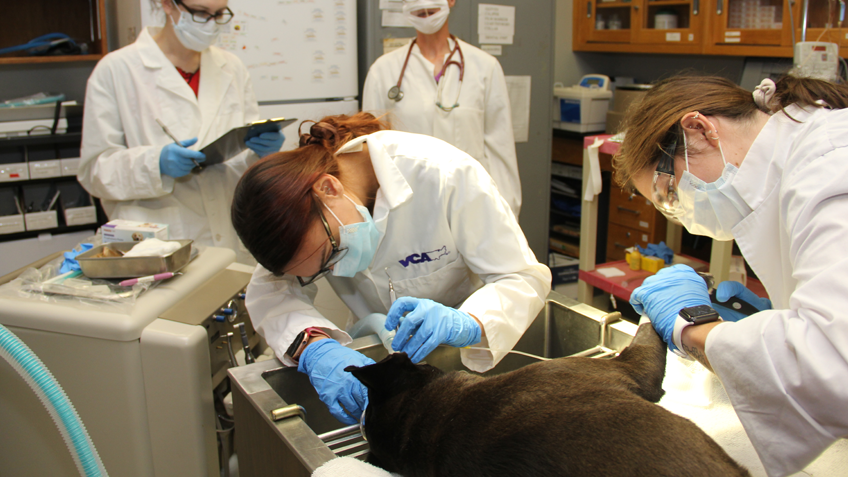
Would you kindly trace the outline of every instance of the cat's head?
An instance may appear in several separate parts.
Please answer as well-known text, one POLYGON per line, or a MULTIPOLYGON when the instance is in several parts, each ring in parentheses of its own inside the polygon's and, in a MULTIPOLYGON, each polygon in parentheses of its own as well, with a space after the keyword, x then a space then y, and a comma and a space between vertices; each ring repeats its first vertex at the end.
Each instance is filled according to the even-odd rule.
POLYGON ((424 364, 415 365, 405 353, 394 353, 377 363, 363 367, 349 366, 344 370, 351 373, 368 388, 369 403, 365 413, 365 433, 373 454, 387 470, 392 470, 389 456, 398 455, 398 448, 401 444, 400 436, 403 432, 403 422, 412 417, 410 413, 422 412, 427 407, 414 405, 420 390, 429 383, 444 373, 437 368, 424 364))

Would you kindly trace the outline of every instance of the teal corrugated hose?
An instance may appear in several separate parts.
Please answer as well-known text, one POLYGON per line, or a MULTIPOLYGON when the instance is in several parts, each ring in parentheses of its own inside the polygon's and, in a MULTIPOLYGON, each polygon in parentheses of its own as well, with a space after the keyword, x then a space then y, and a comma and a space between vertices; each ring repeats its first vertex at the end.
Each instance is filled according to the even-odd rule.
POLYGON ((78 414, 62 388, 40 359, 16 335, 0 324, 0 354, 21 376, 33 390, 47 409, 60 431, 81 474, 85 477, 107 476, 107 474, 100 458, 78 414))

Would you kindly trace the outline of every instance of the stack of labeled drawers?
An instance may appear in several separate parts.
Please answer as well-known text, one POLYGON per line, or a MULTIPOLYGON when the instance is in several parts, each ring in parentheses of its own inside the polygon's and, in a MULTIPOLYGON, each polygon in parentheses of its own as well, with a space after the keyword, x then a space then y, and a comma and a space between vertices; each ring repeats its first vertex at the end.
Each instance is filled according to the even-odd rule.
POLYGON ((637 245, 644 247, 649 243, 658 243, 665 240, 666 234, 667 220, 653 205, 651 201, 638 194, 631 194, 617 187, 613 186, 610 191, 609 227, 608 226, 606 261, 624 260, 625 256, 625 249, 637 245))

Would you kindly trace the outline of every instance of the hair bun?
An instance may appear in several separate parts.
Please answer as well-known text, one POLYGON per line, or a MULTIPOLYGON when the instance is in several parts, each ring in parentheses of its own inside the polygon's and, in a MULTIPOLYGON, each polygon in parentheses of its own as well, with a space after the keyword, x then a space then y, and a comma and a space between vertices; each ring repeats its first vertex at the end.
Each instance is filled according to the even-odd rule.
MULTIPOLYGON (((323 145, 325 141, 329 142, 329 145, 332 149, 338 141, 339 136, 337 128, 333 125, 327 122, 317 122, 311 121, 313 123, 310 129, 309 133, 300 133, 300 138, 299 143, 300 147, 316 144, 323 145)), ((308 121, 304 121, 301 125, 301 128, 308 121)))

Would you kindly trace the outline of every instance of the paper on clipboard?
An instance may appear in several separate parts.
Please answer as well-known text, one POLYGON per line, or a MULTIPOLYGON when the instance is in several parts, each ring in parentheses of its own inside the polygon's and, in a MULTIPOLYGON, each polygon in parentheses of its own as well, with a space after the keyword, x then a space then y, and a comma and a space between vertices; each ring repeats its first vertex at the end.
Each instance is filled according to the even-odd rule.
POLYGON ((271 119, 258 121, 239 127, 233 128, 199 151, 206 155, 205 161, 201 165, 200 170, 208 166, 221 163, 239 154, 248 148, 245 142, 246 140, 259 135, 265 132, 278 132, 287 126, 297 121, 297 119, 275 118, 271 119))

